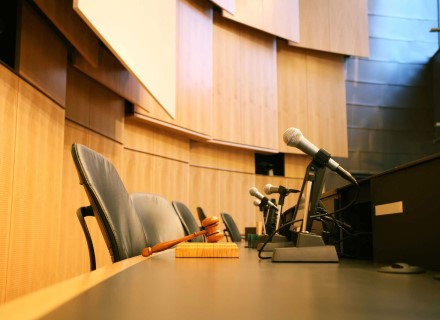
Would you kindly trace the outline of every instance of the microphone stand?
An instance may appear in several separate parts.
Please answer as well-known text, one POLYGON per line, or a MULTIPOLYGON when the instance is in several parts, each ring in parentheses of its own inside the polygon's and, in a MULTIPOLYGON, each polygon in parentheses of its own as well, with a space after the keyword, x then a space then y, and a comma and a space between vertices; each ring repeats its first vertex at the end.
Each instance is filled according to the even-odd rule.
POLYGON ((293 218, 294 220, 303 218, 300 231, 293 247, 275 248, 273 252, 272 259, 273 262, 338 262, 339 260, 334 246, 327 246, 320 235, 310 233, 312 221, 309 219, 315 215, 319 200, 321 196, 325 177, 326 165, 331 155, 322 149, 317 152, 312 161, 307 168, 293 218))

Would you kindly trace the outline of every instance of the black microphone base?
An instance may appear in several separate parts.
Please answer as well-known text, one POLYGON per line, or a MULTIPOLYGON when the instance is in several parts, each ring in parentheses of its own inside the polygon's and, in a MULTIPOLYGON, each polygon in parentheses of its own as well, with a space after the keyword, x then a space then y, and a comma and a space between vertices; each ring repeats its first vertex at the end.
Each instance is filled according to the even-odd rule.
POLYGON ((319 263, 328 262, 335 263, 339 262, 335 247, 333 246, 322 246, 320 247, 301 247, 279 248, 274 249, 272 257, 272 262, 321 262, 319 263))
POLYGON ((340 262, 335 247, 326 245, 324 243, 321 236, 315 234, 303 233, 299 233, 295 247, 284 247, 274 248, 272 258, 272 262, 340 262))
MULTIPOLYGON (((263 252, 271 252, 278 248, 294 247, 294 243, 293 242, 289 242, 285 241, 287 242, 271 242, 267 243, 264 247, 263 252)), ((265 242, 259 242, 256 247, 258 251, 260 251, 264 243, 265 242)))
MULTIPOLYGON (((273 251, 274 248, 279 247, 294 246, 294 243, 288 241, 287 237, 280 235, 277 234, 272 237, 271 242, 268 242, 265 246, 263 251, 273 251)), ((261 250, 261 248, 266 240, 268 239, 269 235, 263 235, 259 236, 258 240, 253 247, 258 249, 256 250, 261 250)))

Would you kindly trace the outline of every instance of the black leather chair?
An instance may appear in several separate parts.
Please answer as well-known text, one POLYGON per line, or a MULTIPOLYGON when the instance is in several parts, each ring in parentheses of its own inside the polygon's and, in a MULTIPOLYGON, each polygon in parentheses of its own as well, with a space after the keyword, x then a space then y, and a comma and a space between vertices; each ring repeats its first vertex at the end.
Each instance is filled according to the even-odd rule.
POLYGON ((146 240, 148 246, 152 246, 158 243, 176 239, 185 236, 184 228, 173 206, 169 200, 162 196, 150 193, 132 193, 130 195, 145 232, 146 240))
POLYGON ((84 232, 88 244, 90 259, 90 267, 92 271, 96 268, 95 257, 92 241, 84 217, 93 215, 96 219, 106 243, 113 262, 115 262, 139 255, 142 249, 148 245, 146 234, 134 205, 119 175, 111 162, 100 154, 89 148, 80 144, 73 144, 71 148, 71 152, 79 177, 80 183, 84 188, 90 202, 90 206, 78 209, 77 214, 84 232))
POLYGON ((207 218, 207 216, 205 212, 202 207, 198 207, 196 208, 198 216, 198 217, 200 221, 200 224, 202 224, 203 220, 207 218))
MULTIPOLYGON (((197 223, 197 222, 189 208, 183 203, 179 201, 173 201, 172 204, 177 214, 180 219, 185 231, 186 236, 187 235, 192 234, 196 232, 201 230, 201 228, 197 223)), ((199 236, 189 241, 192 242, 203 242, 204 240, 203 236, 199 236)))
POLYGON ((221 216, 222 220, 226 228, 224 231, 227 240, 228 242, 230 237, 232 242, 241 242, 242 238, 238 228, 234 220, 230 214, 223 212, 222 211, 221 216))
POLYGON ((97 268, 92 240, 85 220, 86 216, 95 216, 107 245, 113 262, 115 262, 139 255, 144 248, 164 241, 173 240, 184 236, 185 232, 179 218, 170 202, 164 197, 149 193, 128 193, 119 175, 111 162, 100 154, 93 150, 81 144, 73 144, 71 150, 72 156, 78 172, 79 177, 89 199, 90 206, 82 207, 77 210, 77 215, 85 235, 89 251, 91 271, 97 268))

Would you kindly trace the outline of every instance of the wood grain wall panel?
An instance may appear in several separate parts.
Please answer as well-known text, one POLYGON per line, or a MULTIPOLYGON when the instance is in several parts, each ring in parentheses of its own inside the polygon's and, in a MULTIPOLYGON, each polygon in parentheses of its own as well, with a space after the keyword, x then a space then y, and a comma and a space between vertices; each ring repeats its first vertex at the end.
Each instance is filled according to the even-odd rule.
POLYGON ((165 196, 169 201, 178 200, 188 204, 189 197, 189 193, 193 191, 189 189, 189 167, 188 163, 173 160, 160 157, 155 157, 155 161, 153 169, 154 185, 152 192, 165 196))
POLYGON ((130 118, 126 118, 124 128, 124 147, 130 149, 136 150, 145 153, 154 154, 155 132, 156 128, 145 124, 130 118))
POLYGON ((299 7, 300 39, 299 43, 290 43, 305 48, 321 50, 327 50, 331 48, 330 39, 330 23, 329 14, 331 3, 330 1, 322 0, 299 0, 299 7))
POLYGON ((255 173, 254 160, 254 153, 251 151, 235 148, 216 145, 217 144, 201 143, 192 141, 190 145, 190 164, 194 166, 199 166, 208 168, 212 168, 245 173, 255 173))
POLYGON ((368 17, 368 0, 350 1, 352 0, 337 0, 329 2, 329 16, 330 38, 330 51, 365 57, 369 57, 369 40, 368 17))
POLYGON ((213 100, 213 127, 212 136, 218 140, 240 143, 241 134, 240 129, 241 122, 240 71, 240 62, 239 58, 240 38, 237 29, 232 21, 220 20, 216 14, 214 15, 213 38, 213 100))
POLYGON ((17 117, 18 89, 18 77, 0 64, 0 173, 1 177, 0 182, 0 273, 0 304, 5 302, 7 278, 7 270, 8 260, 10 256, 9 252, 10 240, 10 224, 13 212, 11 211, 13 191, 13 175, 15 148, 17 117))
POLYGON ((136 151, 128 149, 124 149, 124 182, 127 189, 129 193, 138 192, 150 192, 154 193, 154 185, 155 181, 154 178, 155 172, 154 170, 155 156, 141 152, 136 151))
POLYGON ((312 160, 313 159, 309 156, 304 154, 298 155, 289 154, 285 154, 285 177, 290 178, 296 178, 303 179, 307 167, 312 160))
POLYGON ((69 119, 87 127, 89 126, 90 122, 90 113, 91 103, 90 99, 91 95, 91 79, 73 67, 69 66, 67 70, 66 95, 66 105, 65 109, 66 119, 69 119))
POLYGON ((274 37, 249 28, 240 28, 239 25, 214 15, 214 125, 213 136, 214 140, 233 142, 239 144, 276 150, 278 139, 276 135, 277 127, 276 113, 277 107, 276 80, 276 53, 274 37), (273 117, 273 122, 267 121, 273 117))
POLYGON ((218 170, 209 168, 190 166, 189 189, 189 198, 188 205, 194 214, 197 207, 202 207, 208 216, 218 216, 220 219, 220 199, 218 179, 219 179, 218 170))
POLYGON ((307 132, 309 124, 308 112, 307 77, 307 53, 305 50, 297 49, 287 45, 286 41, 279 40, 277 44, 278 48, 277 61, 278 75, 278 123, 279 129, 278 133, 279 139, 279 148, 280 152, 295 153, 301 153, 298 149, 286 146, 282 137, 284 133, 288 128, 293 127, 300 128, 300 131, 307 132))
MULTIPOLYGON (((278 81, 284 83, 284 87, 279 86, 278 95, 280 105, 278 117, 280 125, 278 136, 282 137, 286 129, 292 127, 299 128, 305 137, 314 144, 325 149, 334 156, 347 157, 348 149, 344 70, 344 60, 343 56, 335 54, 294 48, 286 46, 280 40, 278 54, 278 81)), ((279 149, 281 152, 303 154, 296 148, 287 146, 280 137, 279 149)))
POLYGON ((367 0, 354 1, 346 0, 329 1, 325 0, 299 0, 300 30, 300 43, 288 42, 292 45, 299 47, 355 56, 368 57, 369 53, 368 22, 368 4, 367 0))
POLYGON ((255 173, 255 167, 254 152, 247 150, 220 146, 217 148, 218 152, 217 154, 218 160, 218 168, 220 169, 238 172, 247 173, 255 173))
POLYGON ((89 127, 94 130, 116 141, 121 143, 123 139, 124 116, 125 108, 125 102, 122 98, 111 91, 94 82, 91 82, 90 99, 90 120, 89 127))
POLYGON ((223 11, 223 16, 232 20, 279 37, 294 41, 299 41, 299 4, 298 0, 236 0, 235 13, 231 14, 230 12, 223 11))
POLYGON ((155 155, 185 162, 189 162, 189 139, 164 129, 153 127, 147 124, 128 118, 125 119, 124 139, 124 146, 127 148, 155 155))
POLYGON ((99 38, 94 33, 84 22, 73 9, 73 0, 60 0, 56 1, 46 0, 33 0, 37 5, 52 22, 57 28, 68 40, 75 48, 93 67, 98 67, 99 38))
POLYGON ((252 227, 256 226, 255 208, 253 204, 253 200, 249 194, 249 190, 255 183, 255 178, 254 174, 241 173, 219 170, 218 172, 219 198, 217 210, 220 210, 215 214, 220 214, 220 212, 225 212, 230 214, 234 219, 241 233, 244 233, 244 227, 252 227))
POLYGON ((199 166, 209 168, 219 168, 218 147, 217 145, 202 143, 191 141, 190 144, 190 164, 194 166, 199 166))
POLYGON ((307 86, 308 112, 309 122, 308 131, 303 133, 308 139, 321 148, 324 148, 334 156, 341 157, 348 157, 348 151, 347 125, 346 108, 345 84, 344 65, 344 56, 327 53, 311 52, 307 57, 307 86))
POLYGON ((7 294, 6 299, 10 299, 33 290, 49 285, 57 280, 57 253, 59 249, 59 233, 62 175, 64 116, 64 110, 24 81, 20 80, 17 117, 16 149, 15 154, 12 210, 10 245, 10 256, 8 261, 7 284, 7 294))
POLYGON ((177 92, 176 115, 176 124, 194 131, 211 135, 212 112, 213 66, 212 58, 213 16, 212 4, 204 0, 179 0, 178 6, 177 71, 177 92))
POLYGON ((81 71, 112 91, 131 102, 140 106, 148 110, 151 105, 156 105, 160 108, 157 102, 145 88, 140 84, 136 78, 127 71, 124 67, 110 52, 110 51, 102 46, 99 47, 99 66, 96 68, 89 64, 88 61, 78 54, 74 54, 72 64, 81 71))
POLYGON ((275 38, 270 35, 263 34, 247 27, 242 32, 240 43, 240 79, 241 113, 242 143, 249 145, 254 145, 268 148, 277 149, 278 145, 278 138, 275 133, 278 132, 277 113, 277 78, 276 45, 275 38))
POLYGON ((66 90, 67 47, 54 31, 38 13, 24 0, 22 8, 20 42, 18 64, 18 72, 36 86, 52 98, 63 107, 65 106, 66 90))
MULTIPOLYGON (((87 146, 90 145, 90 137, 89 130, 66 119, 64 131, 64 141, 62 183, 61 205, 59 230, 60 232, 58 256, 58 276, 60 281, 89 271, 90 269, 88 250, 84 235, 76 214, 77 209, 83 206, 88 206, 89 202, 83 187, 80 185, 78 174, 71 155, 71 145, 74 143, 79 143, 87 146)), ((95 222, 92 218, 88 218, 87 223, 92 229, 95 222)))
POLYGON ((66 117, 108 137, 122 143, 124 113, 125 109, 125 101, 119 96, 83 74, 74 68, 68 67, 68 73, 66 107, 66 117))

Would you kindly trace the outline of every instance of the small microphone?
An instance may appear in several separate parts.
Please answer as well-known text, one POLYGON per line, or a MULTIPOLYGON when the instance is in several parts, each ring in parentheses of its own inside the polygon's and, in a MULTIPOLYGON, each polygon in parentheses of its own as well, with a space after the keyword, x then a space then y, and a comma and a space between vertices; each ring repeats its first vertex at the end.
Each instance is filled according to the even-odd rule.
POLYGON ((264 189, 265 193, 268 195, 275 193, 278 193, 283 195, 287 195, 290 193, 294 193, 299 192, 298 190, 294 189, 288 189, 282 186, 276 187, 270 184, 267 184, 264 189))
POLYGON ((257 188, 255 187, 253 187, 249 189, 249 191, 250 195, 254 196, 262 202, 266 203, 275 209, 278 210, 277 206, 270 201, 269 199, 259 192, 257 188))
POLYGON ((253 201, 253 204, 256 206, 260 206, 261 202, 260 200, 256 199, 253 201))
MULTIPOLYGON (((283 141, 289 146, 295 147, 299 149, 305 153, 313 157, 321 150, 305 138, 300 130, 296 128, 288 128, 285 132, 283 136, 283 141)), ((326 164, 328 168, 336 172, 345 179, 357 184, 356 180, 350 173, 340 166, 337 162, 330 158, 326 164)))

